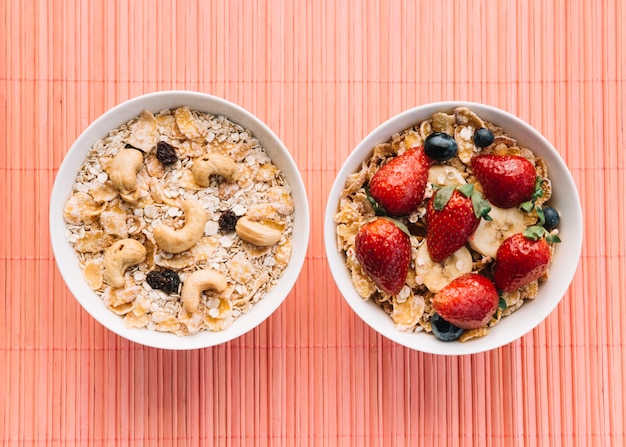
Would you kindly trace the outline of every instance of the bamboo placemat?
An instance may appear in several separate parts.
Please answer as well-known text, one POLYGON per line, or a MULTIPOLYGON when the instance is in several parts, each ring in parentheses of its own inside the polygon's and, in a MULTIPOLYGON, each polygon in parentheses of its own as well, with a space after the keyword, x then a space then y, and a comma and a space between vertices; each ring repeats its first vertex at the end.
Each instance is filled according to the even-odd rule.
POLYGON ((625 445, 626 338, 625 167, 626 2, 618 0, 321 1, 257 0, 200 1, 48 1, 0 1, 0 124, 0 191, 3 207, 0 235, 0 439, 5 446, 73 445, 183 445, 201 440, 207 445, 314 445, 535 446, 625 445), (190 352, 164 352, 130 343, 105 330, 80 307, 64 285, 53 260, 48 233, 48 202, 56 171, 73 141, 91 121, 115 104, 138 94, 172 88, 197 90, 221 96, 245 107, 265 121, 287 145, 301 169, 311 206, 312 234, 303 272, 291 294, 275 314, 254 331, 218 347, 190 352), (326 197, 338 169, 356 143, 379 123, 408 107, 439 100, 468 100, 491 104, 518 115, 542 132, 559 149, 579 188, 585 219, 585 239, 577 276, 560 305, 543 324, 517 342, 485 354, 447 358, 413 352, 378 336, 354 315, 338 293, 326 265, 322 229, 326 197))

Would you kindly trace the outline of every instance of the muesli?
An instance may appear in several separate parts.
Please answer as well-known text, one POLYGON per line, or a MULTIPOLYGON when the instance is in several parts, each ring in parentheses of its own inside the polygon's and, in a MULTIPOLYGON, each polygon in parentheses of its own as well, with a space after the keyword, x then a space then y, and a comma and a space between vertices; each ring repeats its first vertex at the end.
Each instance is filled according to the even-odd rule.
POLYGON ((294 207, 290 187, 282 173, 250 131, 224 117, 179 107, 154 114, 146 110, 93 145, 80 170, 63 212, 67 225, 66 236, 75 251, 87 282, 109 309, 122 317, 127 326, 187 335, 205 331, 221 331, 229 328, 237 317, 247 312, 273 288, 285 270, 291 254, 294 207))
POLYGON ((504 317, 514 312, 526 301, 536 297, 540 284, 547 279, 549 266, 558 236, 558 212, 547 204, 552 192, 546 163, 529 148, 522 147, 503 129, 483 119, 467 107, 459 107, 451 111, 435 113, 432 117, 392 137, 390 141, 376 146, 358 171, 348 176, 335 217, 338 249, 343 252, 356 291, 365 300, 372 300, 379 304, 390 317, 398 330, 432 333, 442 340, 467 340, 483 336, 504 317))

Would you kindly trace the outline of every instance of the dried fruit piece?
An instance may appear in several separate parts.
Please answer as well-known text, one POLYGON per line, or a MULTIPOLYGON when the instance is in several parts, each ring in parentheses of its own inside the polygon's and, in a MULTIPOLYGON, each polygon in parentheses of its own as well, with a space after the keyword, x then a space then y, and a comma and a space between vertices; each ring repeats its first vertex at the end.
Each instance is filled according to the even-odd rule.
POLYGON ((158 289, 170 294, 178 293, 180 282, 180 278, 177 272, 167 269, 159 271, 150 271, 147 275, 146 280, 153 289, 158 289))
POLYGON ((178 162, 178 158, 175 147, 164 141, 159 141, 157 144, 156 156, 159 161, 164 165, 170 165, 176 163, 177 160, 178 162))
POLYGON ((225 210, 220 216, 218 222, 220 230, 226 232, 230 232, 235 231, 236 225, 239 218, 232 210, 225 210))

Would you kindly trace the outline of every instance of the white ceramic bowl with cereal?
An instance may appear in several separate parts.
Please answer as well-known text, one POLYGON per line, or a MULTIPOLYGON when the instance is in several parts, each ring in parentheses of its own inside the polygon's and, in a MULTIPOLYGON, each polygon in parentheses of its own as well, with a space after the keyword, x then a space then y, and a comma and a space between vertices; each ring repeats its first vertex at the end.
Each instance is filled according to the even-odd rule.
POLYGON ((576 271, 582 246, 582 214, 578 192, 569 170, 557 151, 541 134, 519 118, 491 106, 468 102, 439 102, 416 107, 393 117, 376 128, 359 143, 342 166, 329 194, 324 223, 325 245, 330 270, 343 297, 361 319, 379 333, 400 344, 419 351, 443 355, 473 354, 497 348, 516 340, 539 325, 558 304, 567 291, 576 271))
POLYGON ((64 281, 84 309, 108 329, 133 342, 164 349, 195 349, 216 345, 233 339, 255 328, 275 311, 291 291, 303 266, 309 238, 309 207, 302 178, 288 150, 271 129, 251 113, 230 102, 208 94, 186 91, 163 91, 132 98, 101 115, 78 137, 60 166, 51 195, 50 228, 53 253, 64 281))

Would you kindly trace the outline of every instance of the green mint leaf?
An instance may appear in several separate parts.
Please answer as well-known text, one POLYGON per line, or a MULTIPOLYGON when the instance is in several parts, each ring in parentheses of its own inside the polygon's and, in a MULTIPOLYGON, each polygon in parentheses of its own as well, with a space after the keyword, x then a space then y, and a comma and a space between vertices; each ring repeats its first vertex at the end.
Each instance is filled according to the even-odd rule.
POLYGON ((455 185, 450 185, 442 188, 437 191, 433 197, 434 203, 433 201, 433 206, 436 211, 440 211, 443 210, 450 199, 455 189, 455 185))

